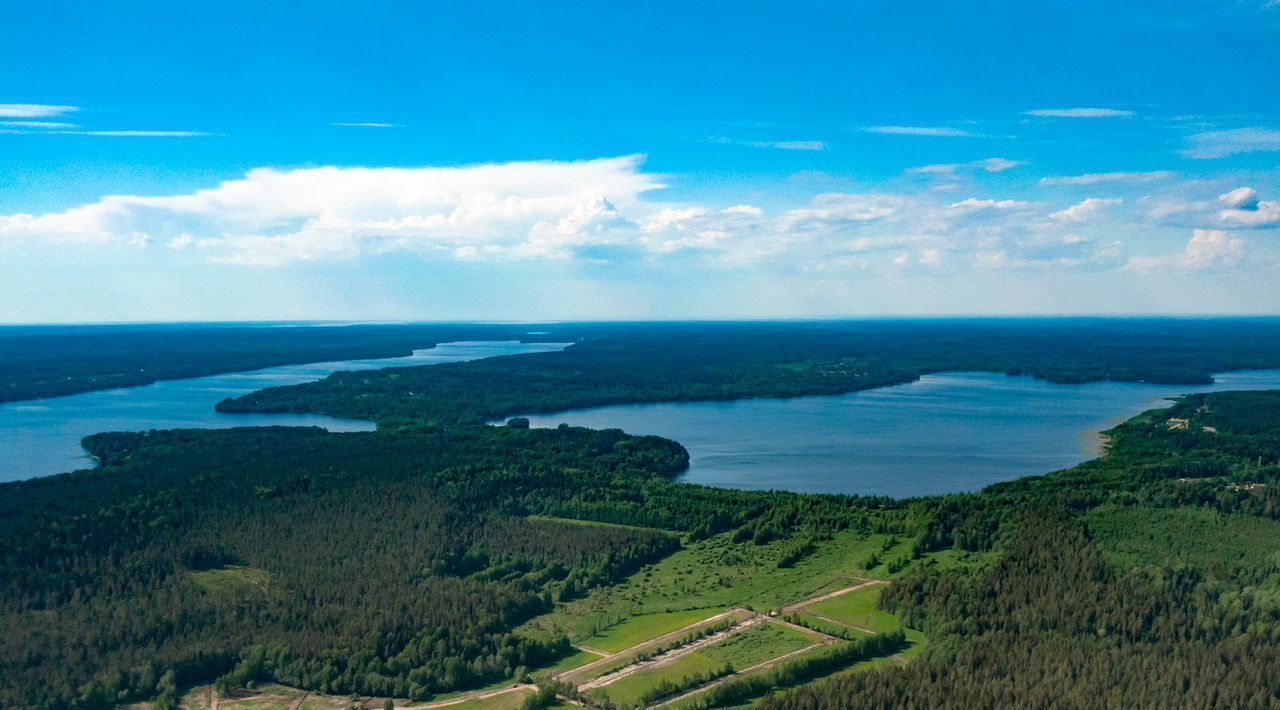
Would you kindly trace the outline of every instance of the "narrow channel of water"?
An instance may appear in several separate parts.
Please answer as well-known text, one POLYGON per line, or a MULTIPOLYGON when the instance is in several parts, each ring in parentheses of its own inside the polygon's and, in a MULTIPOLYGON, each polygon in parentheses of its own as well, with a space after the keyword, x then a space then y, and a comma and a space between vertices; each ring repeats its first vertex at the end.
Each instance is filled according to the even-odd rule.
POLYGON ((98 432, 182 428, 225 428, 243 426, 320 426, 332 431, 367 431, 375 428, 371 422, 308 414, 226 414, 215 411, 216 402, 268 387, 298 384, 318 380, 338 371, 352 371, 446 363, 498 356, 562 350, 567 344, 503 341, 447 342, 405 357, 339 361, 282 366, 253 371, 160 382, 150 385, 93 392, 47 399, 0 404, 0 482, 49 475, 93 466, 79 443, 84 437, 98 432))

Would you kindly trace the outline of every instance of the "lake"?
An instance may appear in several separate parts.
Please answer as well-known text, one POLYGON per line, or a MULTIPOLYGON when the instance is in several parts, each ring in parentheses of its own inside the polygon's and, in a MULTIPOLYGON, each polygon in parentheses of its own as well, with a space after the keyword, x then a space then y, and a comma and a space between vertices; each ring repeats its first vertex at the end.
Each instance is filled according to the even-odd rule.
POLYGON ((979 490, 989 484, 1071 467, 1100 453, 1100 431, 1182 393, 1250 389, 1280 389, 1280 370, 1222 373, 1210 386, 1160 385, 1105 382, 1061 386, 1031 378, 982 373, 944 373, 928 375, 913 383, 837 396, 615 406, 527 416, 534 427, 552 427, 562 423, 593 428, 618 428, 633 434, 654 434, 678 440, 690 451, 691 465, 681 481, 740 489, 780 489, 800 492, 875 495, 907 497, 979 490))
POLYGON ((419 350, 406 357, 339 361, 282 366, 253 371, 160 382, 151 385, 99 391, 61 397, 0 404, 0 481, 13 481, 94 466, 80 445, 81 438, 98 432, 182 428, 221 428, 270 425, 323 427, 331 431, 369 431, 375 428, 372 422, 302 414, 221 414, 213 409, 218 401, 268 387, 298 384, 321 379, 334 372, 457 362, 496 356, 561 350, 567 344, 488 341, 440 343, 435 348, 419 350))

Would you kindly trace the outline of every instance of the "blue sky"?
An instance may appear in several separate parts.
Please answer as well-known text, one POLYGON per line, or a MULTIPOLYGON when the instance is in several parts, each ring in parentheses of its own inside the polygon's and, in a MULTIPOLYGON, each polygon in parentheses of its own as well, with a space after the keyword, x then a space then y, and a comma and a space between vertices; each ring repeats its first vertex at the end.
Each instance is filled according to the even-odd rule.
POLYGON ((303 318, 426 319, 700 318, 1053 313, 1278 313, 1280 296, 1280 5, 1272 0, 1178 3, 1018 2, 980 3, 311 3, 4 3, 0 43, 0 322, 303 318))

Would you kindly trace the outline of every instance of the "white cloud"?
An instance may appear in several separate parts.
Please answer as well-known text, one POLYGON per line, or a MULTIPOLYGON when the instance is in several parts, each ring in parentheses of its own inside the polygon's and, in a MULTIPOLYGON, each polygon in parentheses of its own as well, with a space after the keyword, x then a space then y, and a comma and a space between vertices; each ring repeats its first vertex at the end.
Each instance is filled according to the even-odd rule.
POLYGON ((928 126, 916 126, 885 125, 881 126, 871 126, 861 129, 865 132, 888 135, 934 137, 977 137, 977 134, 964 130, 950 127, 928 126))
POLYGON ((397 124, 381 122, 338 122, 331 125, 339 127, 379 128, 395 128, 402 127, 397 124))
POLYGON ((959 214, 971 214, 991 210, 1013 210, 1029 207, 1031 203, 1013 200, 1001 200, 968 198, 948 205, 948 209, 959 214))
POLYGON ((179 130, 70 130, 68 131, 53 131, 58 134, 106 137, 159 137, 170 138, 193 137, 204 137, 214 135, 206 132, 179 130))
POLYGON ((161 197, 117 195, 57 213, 0 216, 0 241, 29 240, 58 243, 123 241, 135 231, 170 240, 189 234, 215 259, 228 262, 270 265, 398 250, 446 253, 465 246, 492 247, 513 257, 561 255, 586 242, 609 242, 623 221, 613 204, 634 209, 641 193, 662 187, 657 178, 640 172, 641 157, 630 157, 575 162, 533 162, 451 168, 320 168, 293 170, 257 169, 240 179, 189 194, 161 197))
POLYGON ((1121 172, 1095 173, 1070 176, 1059 176, 1042 178, 1038 183, 1043 186, 1086 186, 1111 183, 1143 183, 1167 180, 1175 177, 1176 173, 1169 171, 1152 171, 1150 172, 1121 172))
POLYGON ((20 120, 14 120, 12 121, 0 121, 0 126, 16 128, 53 129, 71 129, 76 128, 76 124, 62 122, 42 121, 20 120))
POLYGON ((1260 200, 1257 191, 1250 187, 1239 187, 1219 196, 1218 203, 1225 207, 1218 215, 1220 220, 1229 226, 1249 228, 1261 228, 1280 227, 1280 201, 1260 200))
POLYGON ((1025 161, 1012 160, 996 157, 991 157, 985 159, 959 163, 934 164, 911 168, 905 171, 909 174, 917 174, 947 176, 953 176, 958 172, 968 170, 979 171, 989 173, 1000 173, 1025 164, 1025 161))
MULTIPOLYGON (((114 195, 56 213, 0 215, 0 243, 63 249, 122 249, 130 245, 175 259, 266 266, 400 255, 431 260, 497 261, 544 260, 590 264, 634 262, 636 269, 675 259, 711 268, 823 274, 835 279, 843 271, 898 273, 905 267, 951 274, 966 269, 1113 269, 1129 263, 1126 243, 1138 244, 1172 228, 1269 227, 1276 218, 1275 204, 1235 190, 1220 199, 1200 199, 1170 222, 1152 218, 1152 201, 1095 196, 1065 205, 981 194, 961 200, 926 189, 909 192, 832 192, 766 211, 753 204, 673 203, 656 198, 662 177, 644 173, 640 156, 569 162, 523 162, 448 168, 360 168, 260 169, 207 189, 170 196, 114 195)), ((1233 238, 1202 237, 1186 254, 1155 261, 1133 260, 1131 268, 1205 268, 1203 264, 1229 264, 1233 238)), ((1183 185, 1203 192, 1204 183, 1183 185)))
POLYGON ((1183 156, 1194 159, 1217 159, 1234 155, 1261 152, 1280 152, 1280 130, 1276 130, 1256 127, 1206 132, 1190 136, 1187 141, 1187 147, 1180 152, 1183 156))
POLYGON ((1121 199, 1105 198, 1086 198, 1086 199, 1066 209, 1050 214, 1050 218, 1058 221, 1081 222, 1090 220, 1098 216, 1104 208, 1122 203, 1121 199))
POLYGON ((1173 255, 1138 257, 1131 259, 1128 266, 1133 270, 1146 272, 1163 271, 1201 271, 1232 268, 1240 264, 1247 256, 1247 247, 1243 240, 1225 231, 1196 229, 1191 239, 1182 252, 1173 255))
POLYGON ((827 149, 826 143, 819 140, 746 140, 717 136, 706 139, 708 142, 721 144, 794 151, 823 151, 827 149))
POLYGON ((1257 207, 1258 201, 1258 196, 1256 191, 1250 187, 1239 187, 1219 196, 1219 202, 1226 207, 1237 209, 1253 209, 1257 207))
POLYGON ((641 224, 641 231, 645 233, 655 233, 675 229, 682 229, 688 224, 707 214, 708 210, 699 207, 685 208, 673 208, 669 207, 663 209, 641 224))
POLYGON ((1026 111, 1025 115, 1036 117, 1065 118, 1082 118, 1086 119, 1105 118, 1128 118, 1137 115, 1132 111, 1107 108, 1087 107, 1078 107, 1074 108, 1040 109, 1026 111))
POLYGON ((0 118, 25 119, 36 119, 57 117, 80 110, 77 106, 33 104, 0 104, 0 118))

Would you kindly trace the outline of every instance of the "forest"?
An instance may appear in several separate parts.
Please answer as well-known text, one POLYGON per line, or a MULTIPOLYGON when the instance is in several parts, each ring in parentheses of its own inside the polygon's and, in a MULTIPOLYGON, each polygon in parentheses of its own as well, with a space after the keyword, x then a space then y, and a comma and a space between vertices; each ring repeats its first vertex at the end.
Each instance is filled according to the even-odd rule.
POLYGON ((392 368, 373 372, 337 373, 319 382, 263 390, 218 404, 223 412, 312 412, 374 420, 382 424, 410 421, 473 423, 513 415, 622 403, 830 395, 911 381, 930 372, 966 370, 1021 374, 1061 383, 1107 380, 1192 384, 1209 382, 1213 372, 1280 367, 1280 319, 1169 320, 1050 319, 1018 321, 896 321, 558 326, 551 335, 575 343, 565 351, 498 358, 426 368, 392 368))
POLYGON ((408 356, 416 349, 429 348, 440 342, 480 339, 497 340, 537 339, 518 327, 460 325, 454 326, 349 325, 339 327, 284 324, 221 325, 215 324, 178 324, 170 325, 76 326, 0 326, 0 402, 60 396, 89 391, 143 385, 162 380, 187 378, 292 364, 338 360, 408 356))
MULTIPOLYGON (((831 335, 845 326, 706 326, 687 326, 682 348, 646 352, 675 337, 669 329, 636 327, 555 353, 347 376, 260 396, 255 402, 362 411, 385 424, 378 432, 337 434, 301 427, 99 434, 85 441, 100 468, 0 486, 0 707, 101 707, 147 699, 171 708, 181 687, 216 681, 224 689, 268 680, 323 693, 424 699, 527 675, 575 654, 562 632, 531 633, 530 621, 617 585, 705 540, 740 549, 776 545, 778 570, 804 564, 835 536, 885 536, 894 578, 877 603, 930 640, 924 652, 903 666, 849 673, 808 660, 728 683, 697 701, 708 708, 751 700, 766 708, 933 706, 1128 706, 1267 705, 1280 700, 1280 488, 1280 392, 1193 395, 1113 428, 1106 456, 1066 471, 994 485, 979 493, 904 500, 729 490, 676 483, 689 458, 678 442, 611 431, 484 426, 478 420, 605 397, 686 398, 791 394, 915 376, 944 336, 915 345, 891 324, 880 324, 883 342, 831 335), (890 347, 896 341, 903 369, 829 365, 890 347), (972 554, 973 564, 938 562, 972 554)), ((1178 355, 1138 355, 1137 337, 1108 349, 1065 334, 1060 323, 982 346, 973 329, 1003 326, 966 324, 947 357, 986 346, 985 363, 1060 379, 1098 375, 1080 363, 1117 363, 1104 373, 1194 378, 1218 369, 1270 363, 1266 330, 1251 339, 1233 322, 1197 324, 1199 337, 1178 355)), ((853 646, 835 646, 826 657, 852 662, 853 646)), ((1180 324, 1152 323, 1148 343, 1180 324)), ((877 643, 894 649, 902 637, 886 633, 877 643)))

